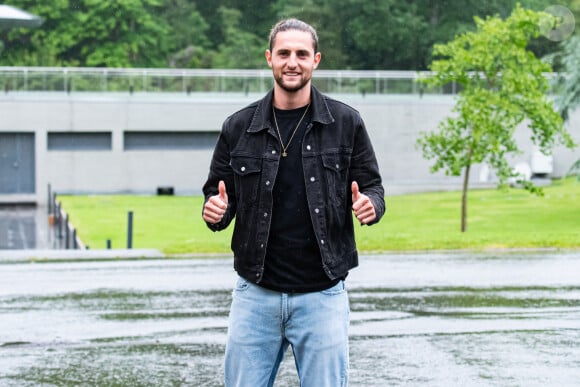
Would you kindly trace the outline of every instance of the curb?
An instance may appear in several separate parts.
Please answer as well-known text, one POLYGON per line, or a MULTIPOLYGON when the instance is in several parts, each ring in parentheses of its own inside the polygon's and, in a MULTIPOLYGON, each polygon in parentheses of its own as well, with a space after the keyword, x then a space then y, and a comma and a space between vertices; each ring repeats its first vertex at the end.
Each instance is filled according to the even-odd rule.
POLYGON ((35 261, 60 261, 83 260, 102 260, 125 259, 157 259, 166 257, 159 250, 151 249, 110 249, 80 250, 0 250, 0 263, 12 262, 35 261))

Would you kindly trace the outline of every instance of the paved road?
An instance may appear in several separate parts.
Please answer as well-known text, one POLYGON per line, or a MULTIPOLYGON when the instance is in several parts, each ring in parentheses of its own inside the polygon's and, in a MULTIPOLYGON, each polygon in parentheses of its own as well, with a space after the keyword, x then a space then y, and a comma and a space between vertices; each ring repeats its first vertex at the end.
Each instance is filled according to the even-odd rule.
POLYGON ((48 212, 46 208, 29 205, 2 205, 0 208, 0 250, 48 249, 53 248, 57 245, 55 240, 49 231, 48 220, 48 212))
MULTIPOLYGON (((577 386, 580 379, 580 256, 577 251, 539 253, 472 253, 390 254, 361 257, 361 265, 352 271, 347 280, 351 308, 350 347, 351 387, 416 386, 577 386)), ((0 263, 0 387, 71 386, 188 386, 221 387, 223 357, 231 290, 236 278, 231 258, 197 259, 95 260, 0 263)), ((276 387, 293 387, 299 385, 290 349, 280 370, 276 387)))

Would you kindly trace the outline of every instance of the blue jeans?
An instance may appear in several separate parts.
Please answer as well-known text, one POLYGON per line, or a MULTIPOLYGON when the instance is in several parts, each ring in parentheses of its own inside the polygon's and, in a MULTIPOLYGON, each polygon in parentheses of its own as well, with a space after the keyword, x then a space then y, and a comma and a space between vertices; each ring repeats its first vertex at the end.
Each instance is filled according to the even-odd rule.
POLYGON ((292 348, 301 387, 335 387, 348 385, 348 343, 349 303, 346 289, 343 280, 331 288, 318 292, 291 294, 276 292, 263 288, 239 277, 234 293, 229 318, 229 325, 225 359, 225 386, 250 387, 273 386, 281 362, 288 345, 292 348))

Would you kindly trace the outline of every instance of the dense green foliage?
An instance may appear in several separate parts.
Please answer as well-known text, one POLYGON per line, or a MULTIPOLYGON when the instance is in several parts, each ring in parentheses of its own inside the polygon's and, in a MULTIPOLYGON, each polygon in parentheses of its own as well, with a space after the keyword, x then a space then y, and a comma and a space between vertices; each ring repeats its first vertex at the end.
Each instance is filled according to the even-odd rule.
POLYGON ((559 92, 556 98, 556 105, 561 116, 566 122, 569 118, 569 113, 580 105, 580 35, 576 35, 568 39, 563 41, 561 45, 563 50, 550 56, 550 62, 561 64, 561 72, 555 80, 556 88, 559 92))
MULTIPOLYGON (((425 80, 429 85, 442 86, 451 82, 461 85, 454 111, 455 115, 441 122, 438 131, 423 133, 418 141, 426 158, 434 160, 432 171, 444 170, 448 175, 458 176, 463 175, 464 180, 462 201, 461 230, 466 231, 467 194, 470 170, 474 164, 486 163, 498 176, 500 184, 505 184, 510 177, 516 177, 508 160, 509 156, 520 152, 514 136, 516 128, 526 120, 531 139, 547 155, 557 144, 573 148, 574 144, 547 94, 548 86, 544 73, 552 71, 550 65, 541 61, 527 49, 529 40, 540 35, 540 18, 549 16, 540 12, 525 10, 518 6, 505 21, 498 17, 476 18, 477 30, 461 34, 447 44, 435 46, 434 53, 440 57, 430 65, 436 75, 425 80)), ((533 192, 539 192, 530 181, 521 181, 525 188, 533 192)))
MULTIPOLYGON (((19 7, 44 18, 44 24, 38 29, 0 30, 0 40, 4 47, 0 55, 0 66, 172 67, 185 68, 266 68, 263 53, 271 26, 281 17, 298 17, 314 25, 319 32, 323 57, 321 68, 332 69, 368 69, 425 70, 430 61, 433 44, 447 42, 459 33, 474 29, 473 16, 497 15, 507 17, 516 5, 516 0, 493 0, 482 2, 478 0, 412 0, 403 2, 392 0, 213 0, 6 0, 2 3, 19 7)), ((531 42, 531 49, 539 56, 555 51, 558 45, 544 38, 531 42)), ((519 0, 523 7, 540 11, 552 3, 548 0, 519 0)), ((578 0, 566 0, 564 4, 576 10, 578 0)))
MULTIPOLYGON (((476 190, 471 195, 471 233, 461 233, 457 227, 457 217, 460 212, 458 201, 462 192, 429 193, 386 197, 387 213, 379 223, 370 227, 355 227, 358 249, 363 252, 397 250, 483 249, 496 248, 580 248, 580 181, 573 178, 556 182, 545 188, 545 196, 541 198, 527 193, 521 189, 499 190, 476 190)), ((169 254, 230 254, 230 241, 233 227, 214 233, 207 228, 201 216, 204 197, 104 195, 75 196, 61 195, 58 199, 74 224, 81 239, 93 249, 102 249, 106 247, 106 239, 112 239, 112 248, 126 248, 127 212, 134 211, 134 248, 157 248, 169 254)))

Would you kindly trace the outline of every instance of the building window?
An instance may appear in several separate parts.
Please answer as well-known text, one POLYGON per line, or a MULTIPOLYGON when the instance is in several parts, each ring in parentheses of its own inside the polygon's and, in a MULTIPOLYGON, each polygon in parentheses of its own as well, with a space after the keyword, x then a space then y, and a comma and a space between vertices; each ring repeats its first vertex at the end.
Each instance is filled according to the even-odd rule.
POLYGON ((47 149, 50 151, 89 151, 94 150, 99 151, 112 149, 112 137, 111 132, 48 132, 47 145, 47 149))
POLYGON ((213 131, 126 131, 124 134, 124 150, 198 150, 213 149, 218 139, 219 132, 213 131))

